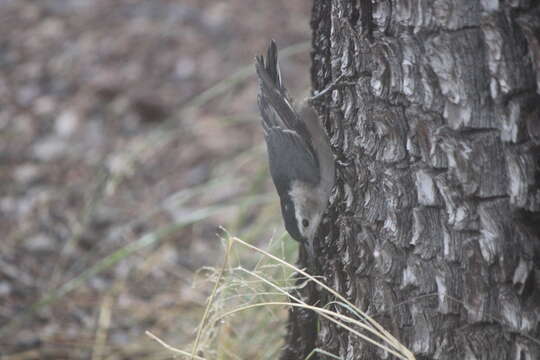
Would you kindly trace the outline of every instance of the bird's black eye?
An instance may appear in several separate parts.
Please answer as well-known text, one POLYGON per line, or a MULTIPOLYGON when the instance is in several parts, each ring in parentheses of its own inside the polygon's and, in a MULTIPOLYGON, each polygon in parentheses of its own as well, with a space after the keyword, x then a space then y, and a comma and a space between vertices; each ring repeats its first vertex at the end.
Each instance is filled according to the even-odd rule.
POLYGON ((308 227, 309 225, 309 221, 307 219, 303 219, 302 222, 303 227, 308 227))

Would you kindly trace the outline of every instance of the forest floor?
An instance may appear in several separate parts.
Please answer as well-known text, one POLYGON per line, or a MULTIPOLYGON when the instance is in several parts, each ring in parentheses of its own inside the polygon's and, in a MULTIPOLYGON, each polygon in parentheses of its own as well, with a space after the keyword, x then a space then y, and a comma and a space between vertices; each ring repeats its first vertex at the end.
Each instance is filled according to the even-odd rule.
MULTIPOLYGON (((0 230, 0 359, 171 359, 171 354, 144 334, 148 329, 177 347, 187 347, 192 341, 210 291, 202 268, 222 263, 224 249, 219 226, 263 248, 274 234, 282 232, 279 206, 269 176, 256 102, 257 85, 253 70, 254 56, 262 52, 271 38, 294 53, 281 61, 285 80, 293 95, 305 95, 309 89, 309 27, 310 1, 272 0, 213 0, 0 0, 0 230)), ((260 326, 261 338, 229 328, 228 351, 247 359, 265 358, 259 349, 270 341, 268 330, 260 326)), ((279 344, 286 312, 281 311, 273 322, 272 341, 279 344)), ((258 259, 242 252, 236 255, 248 266, 258 259)))

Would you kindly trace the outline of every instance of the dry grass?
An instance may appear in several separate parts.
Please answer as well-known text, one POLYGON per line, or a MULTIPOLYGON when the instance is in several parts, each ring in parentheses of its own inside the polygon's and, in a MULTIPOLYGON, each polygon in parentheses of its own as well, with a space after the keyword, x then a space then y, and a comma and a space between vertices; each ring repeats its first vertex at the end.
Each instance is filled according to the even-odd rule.
MULTIPOLYGON (((148 330, 147 335, 172 352, 193 359, 274 359, 278 353, 280 338, 269 339, 267 335, 272 333, 267 326, 260 327, 259 331, 245 328, 246 324, 253 324, 253 319, 258 319, 257 325, 266 325, 264 319, 272 318, 283 324, 284 310, 290 307, 298 307, 311 310, 354 335, 403 360, 411 360, 416 359, 412 353, 372 318, 322 281, 293 265, 289 261, 283 260, 284 252, 281 257, 251 245, 236 237, 230 236, 226 231, 226 236, 223 240, 227 244, 223 265, 220 269, 207 269, 210 273, 208 278, 213 284, 213 288, 196 334, 191 351, 178 349, 168 344, 148 330), (295 286, 294 272, 301 274, 306 281, 313 281, 322 289, 332 294, 336 300, 323 307, 309 305, 291 293, 295 286), (251 270, 239 263, 234 264, 230 261, 235 244, 258 254, 259 260, 251 270), (246 337, 231 336, 240 332, 245 333, 246 337), (252 341, 260 336, 264 336, 264 341, 252 341), (255 349, 250 347, 256 343, 255 349)), ((316 348, 313 352, 318 352, 337 359, 341 357, 316 348)))

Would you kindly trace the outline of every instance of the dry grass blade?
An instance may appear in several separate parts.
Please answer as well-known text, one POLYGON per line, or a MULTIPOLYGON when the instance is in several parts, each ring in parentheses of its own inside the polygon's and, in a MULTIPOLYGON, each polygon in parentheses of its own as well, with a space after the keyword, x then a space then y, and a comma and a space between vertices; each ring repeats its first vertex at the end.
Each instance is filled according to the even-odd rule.
POLYGON ((213 301, 216 296, 221 280, 226 269, 228 264, 230 251, 231 250, 232 242, 227 242, 227 247, 225 251, 224 259, 222 267, 219 273, 213 288, 206 307, 202 318, 199 325, 195 341, 192 350, 191 355, 191 359, 194 359, 197 352, 202 333, 209 315, 213 301))
POLYGON ((177 354, 189 357, 196 360, 206 360, 205 358, 191 354, 188 352, 181 350, 169 345, 165 342, 149 331, 148 330, 144 332, 149 337, 154 340, 167 349, 177 354))

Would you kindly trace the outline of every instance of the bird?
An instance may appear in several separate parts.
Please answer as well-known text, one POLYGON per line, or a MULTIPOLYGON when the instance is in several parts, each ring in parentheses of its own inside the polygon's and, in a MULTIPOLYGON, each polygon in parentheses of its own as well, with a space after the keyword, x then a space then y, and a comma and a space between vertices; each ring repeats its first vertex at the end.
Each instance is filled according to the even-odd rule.
POLYGON ((314 241, 324 213, 328 206, 331 193, 335 183, 335 161, 328 136, 319 117, 309 102, 305 101, 297 112, 283 83, 278 60, 278 51, 275 41, 271 40, 267 50, 266 58, 262 55, 256 56, 255 68, 259 81, 258 107, 262 118, 262 126, 267 149, 270 173, 280 200, 281 211, 286 230, 292 238, 303 244, 307 252, 309 262, 316 263, 314 241))

